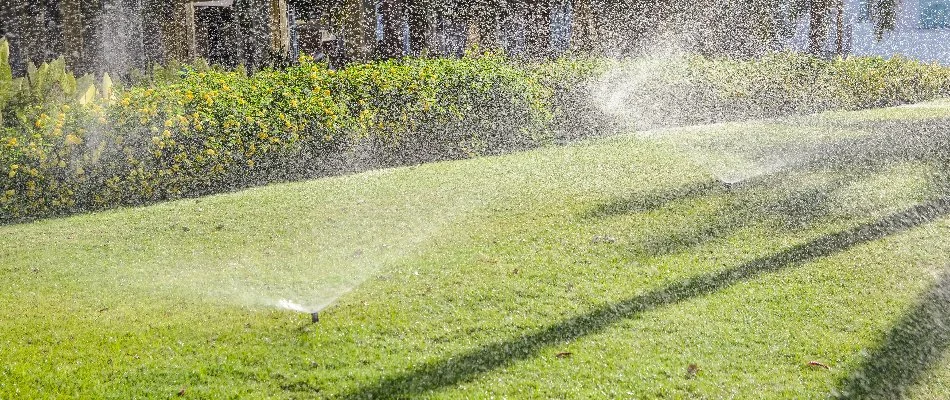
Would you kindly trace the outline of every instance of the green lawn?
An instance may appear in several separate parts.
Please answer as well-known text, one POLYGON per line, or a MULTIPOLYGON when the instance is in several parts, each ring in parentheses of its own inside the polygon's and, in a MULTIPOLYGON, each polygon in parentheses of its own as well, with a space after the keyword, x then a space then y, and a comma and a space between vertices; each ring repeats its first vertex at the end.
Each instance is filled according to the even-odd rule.
POLYGON ((450 398, 820 398, 849 393, 856 397, 945 398, 950 391, 950 223, 950 102, 922 106, 658 131, 504 156, 433 164, 274 186, 192 200, 0 227, 0 398, 102 397, 285 398, 445 397, 450 398), (309 316, 271 307, 283 298, 323 309, 320 324, 309 325, 309 316), (740 176, 750 180, 727 187, 714 176, 740 176))

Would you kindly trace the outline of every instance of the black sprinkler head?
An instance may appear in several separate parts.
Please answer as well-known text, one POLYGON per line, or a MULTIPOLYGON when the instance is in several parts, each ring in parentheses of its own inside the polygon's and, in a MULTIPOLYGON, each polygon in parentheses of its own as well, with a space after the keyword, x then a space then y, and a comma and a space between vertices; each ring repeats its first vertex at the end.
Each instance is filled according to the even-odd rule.
POLYGON ((311 317, 312 323, 315 323, 319 322, 319 317, 318 312, 313 312, 312 314, 311 312, 311 317))

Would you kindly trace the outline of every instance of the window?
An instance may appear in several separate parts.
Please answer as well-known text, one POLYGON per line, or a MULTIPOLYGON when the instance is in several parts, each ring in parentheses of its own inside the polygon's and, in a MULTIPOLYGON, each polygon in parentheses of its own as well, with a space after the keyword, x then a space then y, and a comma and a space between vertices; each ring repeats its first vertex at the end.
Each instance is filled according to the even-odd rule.
POLYGON ((921 0, 921 19, 920 24, 922 29, 935 29, 950 28, 950 0, 921 0))

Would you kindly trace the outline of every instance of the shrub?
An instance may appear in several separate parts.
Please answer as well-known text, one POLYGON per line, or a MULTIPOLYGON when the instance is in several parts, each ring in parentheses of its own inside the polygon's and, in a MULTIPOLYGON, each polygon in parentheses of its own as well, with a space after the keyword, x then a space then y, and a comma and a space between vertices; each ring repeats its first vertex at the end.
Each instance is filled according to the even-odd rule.
POLYGON ((950 68, 901 58, 859 57, 840 58, 828 61, 807 55, 791 53, 780 53, 749 60, 739 60, 692 57, 687 60, 685 68, 668 67, 669 74, 658 83, 658 92, 668 94, 659 103, 671 110, 684 109, 675 123, 695 123, 813 113, 828 110, 852 110, 899 105, 950 95, 950 68))
POLYGON ((344 166, 348 153, 369 154, 374 166, 403 164, 495 153, 536 146, 548 140, 550 90, 541 85, 534 76, 497 55, 457 60, 407 60, 358 65, 337 72, 306 59, 286 70, 267 70, 248 76, 239 71, 185 68, 176 77, 147 80, 114 94, 91 88, 95 94, 85 102, 42 100, 19 110, 20 124, 3 129, 0 153, 0 219, 7 221, 124 205, 132 205, 230 190, 268 182, 306 178, 331 173, 344 166))
POLYGON ((492 54, 458 59, 411 59, 356 65, 337 71, 305 58, 292 67, 249 74, 242 70, 228 71, 201 64, 160 68, 134 78, 128 87, 114 89, 108 76, 97 82, 90 76, 75 78, 60 60, 32 68, 27 77, 14 79, 4 66, 4 43, 0 40, 0 223, 208 194, 276 181, 301 179, 352 170, 499 153, 611 132, 621 126, 600 102, 605 97, 632 111, 640 127, 772 116, 832 109, 855 109, 913 102, 949 94, 950 69, 902 59, 854 58, 825 61, 802 55, 780 54, 753 60, 699 58, 652 60, 562 59, 540 64, 522 64, 492 54))

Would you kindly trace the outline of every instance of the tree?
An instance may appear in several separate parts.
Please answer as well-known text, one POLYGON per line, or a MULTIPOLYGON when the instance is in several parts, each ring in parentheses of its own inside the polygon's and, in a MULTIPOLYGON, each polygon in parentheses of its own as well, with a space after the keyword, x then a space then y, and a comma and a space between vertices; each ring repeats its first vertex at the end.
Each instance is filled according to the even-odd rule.
POLYGON ((499 20, 507 8, 507 2, 504 0, 481 0, 471 2, 464 6, 463 10, 465 14, 468 25, 468 33, 466 41, 466 47, 470 49, 475 48, 486 50, 492 50, 497 49, 501 46, 499 26, 499 20))
POLYGON ((896 26, 897 12, 899 0, 870 0, 870 10, 871 18, 874 24, 876 36, 879 40, 885 32, 893 30, 896 26))
POLYGON ((546 58, 550 56, 551 52, 552 30, 552 21, 551 17, 552 7, 552 0, 526 0, 527 4, 526 11, 526 44, 528 55, 533 58, 546 58))
POLYGON ((365 62, 370 60, 375 53, 376 23, 376 13, 373 0, 345 0, 343 11, 344 44, 347 62, 365 62))
MULTIPOLYGON (((817 55, 822 55, 826 47, 829 29, 834 25, 837 39, 836 48, 839 54, 844 51, 844 18, 843 14, 844 6, 843 0, 797 0, 794 4, 793 12, 802 15, 806 10, 810 18, 808 52, 817 55), (829 14, 832 10, 836 11, 836 19, 829 18, 829 14)), ((868 0, 866 10, 874 26, 874 31, 879 40, 884 33, 895 28, 899 0, 868 0)))
POLYGON ((407 9, 407 15, 409 50, 412 55, 417 56, 424 55, 428 52, 429 32, 429 14, 431 10, 431 5, 429 0, 408 0, 407 9))
POLYGON ((832 3, 832 0, 810 0, 809 11, 810 20, 809 25, 809 37, 808 52, 815 55, 822 55, 824 51, 828 35, 828 26, 827 15, 832 3))
POLYGON ((573 8, 571 46, 573 50, 585 53, 594 53, 600 47, 599 16, 592 0, 573 0, 572 6, 573 8))
POLYGON ((382 0, 380 11, 382 18, 382 29, 383 37, 380 49, 380 56, 384 58, 398 58, 404 56, 403 28, 406 23, 407 0, 382 0))

